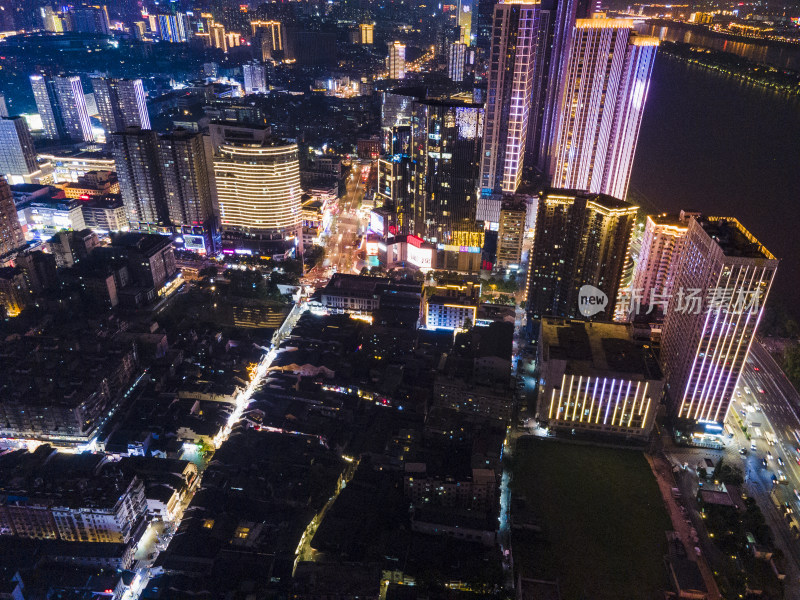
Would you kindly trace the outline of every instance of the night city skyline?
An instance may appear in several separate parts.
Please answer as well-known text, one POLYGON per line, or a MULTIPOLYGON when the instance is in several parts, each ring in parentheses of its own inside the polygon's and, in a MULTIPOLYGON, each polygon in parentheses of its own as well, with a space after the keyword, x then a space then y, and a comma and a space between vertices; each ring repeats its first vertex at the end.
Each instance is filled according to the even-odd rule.
POLYGON ((511 600, 800 599, 800 315, 794 281, 800 274, 795 166, 800 158, 800 4, 700 2, 666 5, 578 0, 464 0, 433 4, 372 0, 69 0, 0 0, 0 597, 18 600, 321 600, 511 600))

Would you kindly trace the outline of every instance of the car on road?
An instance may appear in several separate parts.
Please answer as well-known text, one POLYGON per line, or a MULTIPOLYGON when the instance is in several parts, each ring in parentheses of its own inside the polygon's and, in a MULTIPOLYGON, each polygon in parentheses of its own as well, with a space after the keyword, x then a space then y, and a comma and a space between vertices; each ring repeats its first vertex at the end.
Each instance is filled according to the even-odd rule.
POLYGON ((759 388, 759 393, 764 394, 765 394, 765 390, 763 388, 759 388))
POLYGON ((739 449, 739 454, 746 456, 747 454, 747 449, 743 447, 742 447, 740 448, 739 449))
POLYGON ((784 510, 787 514, 791 514, 793 513, 793 509, 791 505, 787 500, 785 503, 784 501, 784 510))
POLYGON ((754 366, 754 371, 758 371, 761 369, 757 366, 754 366))
POLYGON ((794 489, 794 493, 797 499, 800 500, 800 491, 797 490, 799 489, 794 489))
POLYGON ((765 468, 767 468, 767 463, 766 459, 763 459, 762 457, 761 462, 762 466, 765 468))
POLYGON ((752 451, 756 451, 756 446, 755 442, 751 442, 751 446, 750 446, 752 451))
POLYGON ((773 485, 774 485, 778 483, 778 480, 775 474, 774 473, 771 477, 771 478, 773 485))
POLYGON ((779 469, 778 473, 778 477, 779 481, 784 482, 788 481, 787 480, 787 477, 783 471, 779 469))
POLYGON ((784 466, 784 462, 781 457, 777 457, 777 459, 776 459, 778 463, 781 467, 784 466))
POLYGON ((697 556, 700 556, 701 554, 701 550, 697 545, 696 547, 695 545, 694 550, 697 556))
POLYGON ((772 456, 771 451, 768 450, 766 456, 768 460, 772 460, 773 458, 773 454, 772 456))

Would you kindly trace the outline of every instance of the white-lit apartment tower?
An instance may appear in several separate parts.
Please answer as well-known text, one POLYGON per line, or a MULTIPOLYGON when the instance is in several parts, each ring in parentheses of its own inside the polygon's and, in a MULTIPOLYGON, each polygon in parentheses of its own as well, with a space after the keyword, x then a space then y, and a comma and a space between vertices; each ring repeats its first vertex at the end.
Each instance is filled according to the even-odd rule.
POLYGON ((93 141, 94 139, 83 90, 78 76, 65 77, 57 76, 52 78, 34 74, 30 79, 38 111, 42 119, 45 136, 51 139, 66 139, 72 141, 93 141))
POLYGON ((263 64, 253 62, 242 65, 244 85, 244 91, 246 94, 255 93, 264 93, 268 91, 267 83, 266 68, 263 64))
POLYGON ((99 115, 107 136, 116 131, 123 131, 126 127, 135 126, 144 129, 151 129, 146 103, 146 97, 141 79, 116 79, 96 77, 91 79, 99 115))
POLYGON ((448 65, 448 75, 452 82, 463 82, 467 45, 461 42, 454 42, 449 46, 448 65))
POLYGON ((644 36, 636 36, 632 33, 633 23, 630 19, 578 19, 572 34, 567 62, 564 66, 564 83, 554 127, 550 164, 552 186, 567 189, 580 189, 624 199, 626 192, 658 39, 644 36))
POLYGON ((12 183, 30 183, 29 176, 39 171, 33 140, 27 125, 23 117, 18 116, 9 118, 5 117, 0 118, 0 176, 3 176, 12 183))
POLYGON ((248 233, 259 232, 276 232, 288 236, 296 233, 301 223, 301 199, 302 191, 300 182, 298 146, 294 143, 278 142, 261 144, 221 144, 213 161, 222 230, 248 233))
POLYGON ((724 422, 735 388, 749 352, 779 261, 735 219, 722 217, 698 217, 690 220, 672 291, 673 298, 668 307, 662 338, 661 359, 666 378, 671 409, 679 419, 701 424, 713 424, 715 431, 724 422), (703 306, 697 307, 697 296, 703 306))
POLYGON ((491 194, 499 192, 515 192, 521 181, 524 155, 527 140, 529 112, 534 75, 533 67, 536 41, 536 20, 539 4, 515 2, 508 2, 494 6, 494 12, 483 139, 484 147, 482 158, 480 183, 481 195, 477 211, 477 220, 499 222, 500 199, 488 198, 491 194))
POLYGON ((635 266, 631 286, 631 294, 636 295, 643 306, 650 306, 652 310, 663 312, 664 301, 671 296, 680 256, 688 228, 689 214, 682 212, 678 215, 651 215, 647 217, 638 260, 635 266))
POLYGON ((159 35, 161 40, 176 43, 187 42, 190 34, 190 30, 187 15, 183 13, 178 13, 174 14, 168 14, 156 15, 159 35))
POLYGON ((403 79, 405 76, 405 57, 406 45, 400 42, 396 41, 390 44, 389 48, 389 52, 387 60, 387 66, 390 79, 403 79))

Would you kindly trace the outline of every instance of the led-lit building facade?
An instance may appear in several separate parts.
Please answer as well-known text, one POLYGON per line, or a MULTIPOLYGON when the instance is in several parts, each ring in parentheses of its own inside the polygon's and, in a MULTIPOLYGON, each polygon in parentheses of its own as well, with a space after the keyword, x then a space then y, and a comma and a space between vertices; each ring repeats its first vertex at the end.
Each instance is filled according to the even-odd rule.
POLYGON ((36 105, 41 118, 45 135, 50 139, 63 139, 75 142, 85 141, 90 142, 94 140, 90 120, 80 79, 78 76, 62 77, 63 76, 49 77, 38 75, 32 75, 30 79, 36 105))
POLYGON ((734 391, 754 338, 779 261, 735 219, 723 217, 697 217, 690 220, 672 290, 673 297, 668 307, 662 336, 661 359, 666 378, 671 408, 678 419, 719 427, 725 420, 734 391))
POLYGON ((528 311, 535 319, 546 316, 573 317, 579 316, 578 293, 582 285, 594 285, 609 297, 604 314, 606 319, 611 319, 616 302, 624 266, 628 260, 630 241, 638 207, 608 196, 577 191, 548 189, 540 193, 536 222, 535 237, 528 268, 528 311))
POLYGON ((363 24, 363 23, 359 25, 359 29, 360 45, 372 45, 374 40, 374 24, 363 24))
POLYGON ((448 51, 448 75, 451 81, 456 82, 461 82, 464 78, 464 72, 466 60, 467 45, 462 42, 458 41, 450 44, 448 51))
POLYGON ((118 131, 122 131, 129 126, 136 126, 146 130, 151 128, 146 102, 146 97, 141 79, 116 79, 96 77, 91 79, 98 111, 107 136, 118 131))
POLYGON ((406 45, 398 41, 394 41, 389 46, 389 53, 387 59, 388 78, 397 80, 404 79, 405 75, 405 61, 406 45))
POLYGON ((424 328, 431 329, 459 330, 473 326, 476 322, 481 286, 469 282, 463 285, 442 285, 429 289, 423 297, 421 323, 424 328))
POLYGON ((663 390, 664 380, 656 358, 649 347, 633 341, 629 325, 545 318, 541 322, 538 350, 538 362, 540 371, 537 416, 540 422, 550 428, 631 438, 648 439, 663 390))
POLYGON ((298 148, 296 144, 283 142, 266 143, 262 144, 238 145, 222 143, 214 160, 214 167, 222 230, 247 233, 254 232, 273 232, 288 236, 298 233, 301 223, 301 201, 302 191, 300 181, 298 148))
MULTIPOLYGON (((510 2, 496 5, 494 11, 490 61, 488 79, 485 127, 483 135, 484 149, 482 156, 480 188, 482 196, 500 191, 515 192, 521 181, 524 154, 527 142, 530 101, 533 88, 536 35, 536 21, 539 5, 534 3, 510 2)), ((479 213, 477 219, 497 222, 499 215, 499 199, 496 208, 497 216, 479 213)))
MULTIPOLYGON (((631 286, 631 295, 636 295, 643 306, 650 306, 663 317, 663 306, 656 303, 670 297, 677 272, 677 268, 688 228, 690 215, 683 211, 678 215, 649 215, 646 220, 638 261, 635 266, 631 286), (652 298, 654 304, 650 304, 652 298)), ((631 297, 632 302, 638 299, 631 297)))
POLYGON ((658 44, 657 38, 632 34, 633 22, 627 19, 577 19, 571 40, 568 59, 564 67, 564 83, 554 127, 550 163, 550 174, 553 187, 572 189, 583 189, 624 199, 626 193, 653 63, 658 44))
POLYGON ((258 20, 250 22, 252 33, 256 41, 260 44, 262 61, 270 60, 275 61, 283 58, 285 42, 285 31, 280 21, 272 20, 258 20))

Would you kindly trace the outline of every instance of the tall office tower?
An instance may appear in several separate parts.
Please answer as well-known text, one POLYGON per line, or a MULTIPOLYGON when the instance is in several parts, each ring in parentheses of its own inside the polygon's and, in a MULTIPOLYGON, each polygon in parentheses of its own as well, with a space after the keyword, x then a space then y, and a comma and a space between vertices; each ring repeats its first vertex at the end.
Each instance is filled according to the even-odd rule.
POLYGON ((110 135, 120 190, 129 220, 132 226, 142 223, 149 224, 166 225, 169 221, 169 215, 164 198, 157 134, 153 131, 132 126, 110 135))
POLYGON ((612 320, 624 266, 628 258, 629 246, 638 207, 606 195, 570 190, 547 189, 540 193, 533 249, 531 253, 528 278, 528 310, 535 319, 545 316, 579 317, 578 292, 583 285, 594 285, 608 296, 608 303, 599 319, 612 320))
POLYGON ((254 61, 253 62, 242 65, 244 84, 244 90, 246 94, 255 93, 264 93, 268 92, 266 69, 264 65, 254 61))
POLYGON ((161 176, 164 188, 164 196, 170 223, 174 226, 187 226, 208 224, 213 215, 212 198, 204 146, 203 135, 179 128, 169 134, 161 135, 158 140, 159 165, 162 171, 161 176))
POLYGON ((24 179, 39 170, 36 158, 36 153, 31 135, 26 122, 23 117, 17 116, 12 118, 0 117, 0 175, 13 183, 31 183, 24 179))
POLYGON ((631 286, 631 302, 633 306, 638 302, 656 312, 656 317, 663 317, 663 305, 658 303, 671 296, 674 282, 677 274, 677 268, 688 228, 690 217, 700 214, 682 211, 677 215, 649 215, 646 220, 638 261, 635 266, 631 286))
POLYGON ((449 46, 448 61, 448 75, 452 82, 459 82, 463 81, 467 46, 462 42, 454 42, 449 46))
POLYGON ((735 388, 749 352, 779 261, 735 219, 722 217, 699 217, 690 220, 667 312, 662 336, 661 355, 671 408, 676 416, 690 422, 723 425, 735 388))
POLYGON ((389 44, 389 53, 387 59, 387 66, 390 79, 404 79, 405 75, 405 55, 406 45, 400 42, 396 41, 389 44))
POLYGON ((285 41, 285 32, 280 21, 272 20, 259 20, 250 22, 253 37, 260 45, 263 61, 273 60, 274 61, 281 60, 283 56, 285 41))
POLYGON ((4 94, 0 93, 0 117, 9 117, 9 114, 5 96, 4 94))
POLYGON ((110 31, 109 19, 106 6, 84 6, 71 7, 66 15, 69 25, 70 31, 105 35, 109 35, 110 31))
MULTIPOLYGON (((457 254, 461 252, 479 256, 483 243, 483 229, 476 227, 474 216, 476 211, 484 112, 482 105, 453 101, 423 100, 413 104, 411 140, 413 233, 439 245, 438 249, 457 254)), ((476 256, 457 257, 459 263, 471 262, 476 256)))
POLYGON ((4 178, 0 177, 0 256, 12 251, 21 246, 25 243, 25 238, 18 217, 15 203, 10 189, 8 184, 4 178))
POLYGON ((374 24, 359 24, 360 42, 361 45, 372 45, 374 40, 374 24))
POLYGON ((487 94, 486 111, 480 185, 482 198, 477 215, 478 220, 499 222, 500 199, 489 199, 490 194, 500 192, 515 192, 521 181, 524 153, 527 142, 530 102, 533 89, 537 20, 539 4, 505 3, 495 5, 487 94))
POLYGON ((150 129, 150 122, 147 110, 146 99, 141 79, 116 79, 93 77, 91 81, 100 118, 107 135, 118 131, 122 131, 129 126, 136 126, 142 129, 150 129))
POLYGON ((564 85, 554 129, 550 168, 551 182, 554 187, 587 190, 625 198, 629 177, 658 40, 651 37, 632 35, 633 21, 625 19, 577 19, 570 46, 570 54, 564 70, 564 85))
POLYGON ((58 76, 52 78, 34 74, 30 79, 38 111, 41 116, 46 137, 53 139, 67 139, 73 141, 90 141, 94 140, 84 94, 79 76, 66 77, 58 76))
POLYGON ((222 230, 244 233, 278 233, 284 236, 295 235, 301 224, 301 199, 302 191, 299 174, 299 156, 297 144, 278 141, 259 144, 221 144, 213 161, 222 230))

